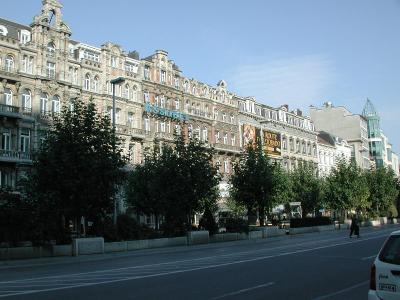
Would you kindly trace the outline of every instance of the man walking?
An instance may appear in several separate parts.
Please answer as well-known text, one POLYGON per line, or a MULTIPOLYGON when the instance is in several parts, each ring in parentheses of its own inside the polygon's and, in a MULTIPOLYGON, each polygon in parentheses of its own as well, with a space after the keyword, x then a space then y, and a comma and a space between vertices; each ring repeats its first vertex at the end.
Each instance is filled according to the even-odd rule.
POLYGON ((355 214, 354 216, 353 214, 351 223, 350 228, 350 233, 349 237, 352 238, 353 232, 358 238, 360 237, 359 233, 359 229, 358 220, 355 214))

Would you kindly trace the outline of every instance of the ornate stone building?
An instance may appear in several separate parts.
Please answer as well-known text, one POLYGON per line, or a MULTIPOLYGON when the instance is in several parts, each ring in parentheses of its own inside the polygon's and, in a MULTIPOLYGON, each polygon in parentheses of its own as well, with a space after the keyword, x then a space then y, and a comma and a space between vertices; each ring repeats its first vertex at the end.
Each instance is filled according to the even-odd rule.
POLYGON ((142 102, 140 61, 136 52, 126 54, 119 46, 108 42, 99 48, 71 40, 71 30, 62 19, 61 4, 56 0, 44 0, 41 13, 35 16, 31 25, 27 26, 0 19, 0 132, 1 136, 0 153, 0 186, 8 186, 15 187, 17 180, 31 164, 31 151, 38 147, 44 130, 53 115, 59 113, 63 105, 69 105, 71 99, 80 98, 86 100, 93 99, 101 113, 112 114, 112 86, 109 81, 122 75, 125 79, 124 85, 116 87, 116 128, 123 141, 123 147, 133 163, 140 162, 142 141, 145 137, 142 127, 142 119, 143 107, 142 102))
POLYGON ((255 102, 255 98, 249 98, 238 98, 239 111, 240 115, 239 126, 241 130, 241 146, 243 147, 247 144, 249 140, 256 140, 260 139, 264 149, 270 156, 274 160, 278 161, 287 170, 293 170, 300 162, 309 164, 313 166, 317 169, 318 160, 317 155, 317 134, 309 117, 303 115, 299 109, 290 112, 287 105, 276 108, 255 102))

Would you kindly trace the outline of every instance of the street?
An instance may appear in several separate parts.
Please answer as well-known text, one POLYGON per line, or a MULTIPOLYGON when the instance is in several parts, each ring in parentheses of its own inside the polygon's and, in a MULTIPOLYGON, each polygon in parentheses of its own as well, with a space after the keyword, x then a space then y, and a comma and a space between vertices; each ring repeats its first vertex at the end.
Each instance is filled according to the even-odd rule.
POLYGON ((349 238, 347 230, 299 235, 259 240, 254 240, 140 251, 89 257, 70 257, 43 261, 11 262, 7 265, 0 265, 0 298, 15 299, 147 299, 331 299, 366 299, 369 286, 369 273, 372 262, 388 234, 400 228, 397 224, 380 228, 361 228, 361 238, 349 238))

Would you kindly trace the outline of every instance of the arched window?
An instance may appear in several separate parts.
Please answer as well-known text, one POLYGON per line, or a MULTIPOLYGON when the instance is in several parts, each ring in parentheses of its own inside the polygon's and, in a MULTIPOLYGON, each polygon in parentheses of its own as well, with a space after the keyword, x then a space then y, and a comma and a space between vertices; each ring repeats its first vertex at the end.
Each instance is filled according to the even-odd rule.
MULTIPOLYGON (((95 76, 93 82, 93 90, 96 92, 100 91, 99 90, 99 77, 97 76, 95 76)), ((90 81, 90 76, 89 78, 89 83, 90 81)))
POLYGON ((91 79, 89 74, 87 74, 85 75, 84 88, 86 90, 90 90, 90 83, 91 79))
POLYGON ((52 112, 55 113, 60 113, 60 100, 59 96, 55 95, 54 97, 53 95, 52 102, 52 112))
POLYGON ((4 91, 4 103, 7 105, 12 106, 13 104, 12 98, 13 96, 12 90, 8 88, 7 87, 4 91))
POLYGON ((219 131, 216 131, 215 136, 215 143, 219 143, 220 135, 219 131))
POLYGON ((13 56, 9 55, 6 57, 5 64, 6 71, 11 72, 13 71, 14 67, 14 60, 13 56))
POLYGON ((44 114, 48 111, 47 106, 48 101, 48 97, 46 93, 41 93, 40 100, 40 110, 42 114, 44 114))
POLYGON ((235 134, 231 134, 231 145, 234 146, 236 145, 236 139, 235 134))
POLYGON ((130 99, 130 89, 129 84, 126 84, 125 87, 124 97, 127 99, 130 99))
POLYGON ((207 127, 205 127, 203 128, 202 141, 204 142, 208 142, 208 131, 207 127))
POLYGON ((31 112, 32 99, 30 90, 26 89, 25 88, 22 94, 22 108, 24 112, 31 112))
POLYGON ((55 46, 53 42, 49 42, 47 46, 47 52, 52 55, 55 53, 55 46))

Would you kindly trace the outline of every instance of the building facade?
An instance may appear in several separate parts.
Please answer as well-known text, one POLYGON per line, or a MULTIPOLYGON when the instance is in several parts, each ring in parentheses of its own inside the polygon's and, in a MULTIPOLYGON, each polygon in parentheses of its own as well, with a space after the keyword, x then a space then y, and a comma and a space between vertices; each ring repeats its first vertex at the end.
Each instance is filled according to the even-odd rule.
POLYGON ((367 121, 363 116, 352 113, 342 106, 337 107, 333 106, 330 102, 326 102, 321 108, 310 106, 310 116, 315 125, 316 130, 328 132, 345 140, 352 148, 352 158, 361 169, 368 169, 371 167, 371 163, 369 153, 369 145, 367 125, 367 121))

